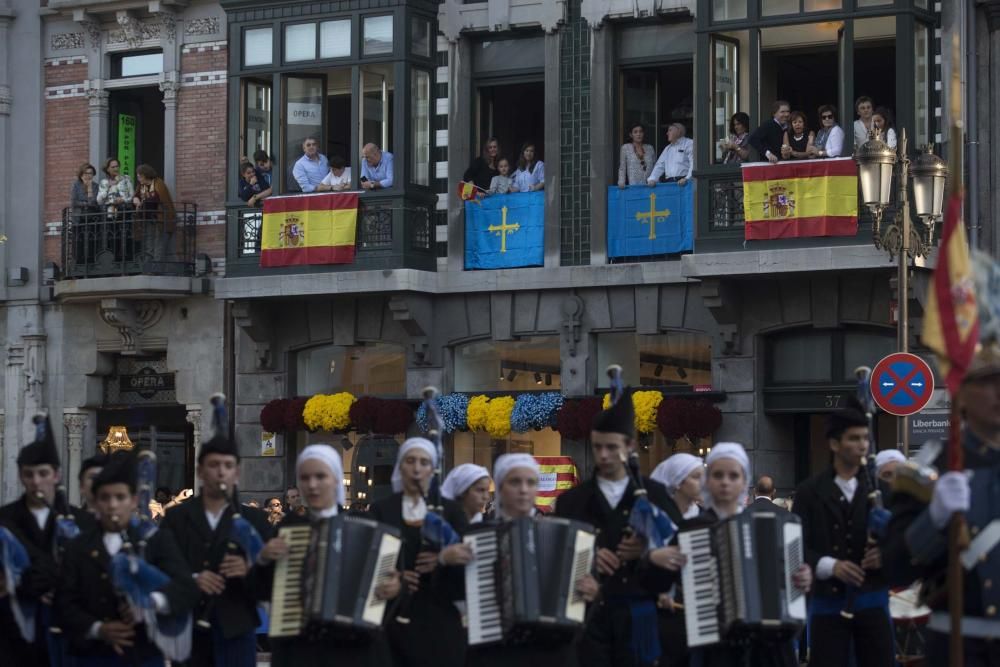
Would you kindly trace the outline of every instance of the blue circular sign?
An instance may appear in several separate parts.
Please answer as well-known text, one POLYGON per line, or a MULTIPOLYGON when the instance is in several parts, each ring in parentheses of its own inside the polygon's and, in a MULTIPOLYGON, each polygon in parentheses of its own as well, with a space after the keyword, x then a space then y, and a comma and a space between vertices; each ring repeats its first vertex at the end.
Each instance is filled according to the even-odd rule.
POLYGON ((886 412, 898 416, 907 416, 920 412, 930 401, 934 388, 934 377, 930 366, 918 356, 908 353, 894 353, 880 360, 872 372, 870 381, 872 395, 877 405, 886 412))

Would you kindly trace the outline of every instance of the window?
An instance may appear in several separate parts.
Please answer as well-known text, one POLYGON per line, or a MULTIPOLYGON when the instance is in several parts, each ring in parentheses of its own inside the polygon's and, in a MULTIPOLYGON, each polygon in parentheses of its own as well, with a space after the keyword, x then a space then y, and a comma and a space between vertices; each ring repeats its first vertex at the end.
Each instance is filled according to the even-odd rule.
POLYGON ((158 74, 163 71, 163 55, 162 51, 143 53, 130 53, 112 56, 112 78, 125 78, 158 74))
MULTIPOLYGON (((711 387, 711 339, 707 334, 690 332, 674 332, 650 335, 640 335, 631 332, 597 334, 597 366, 602 369, 611 364, 621 365, 627 383, 636 386, 711 387)), ((602 372, 598 378, 598 387, 609 387, 609 379, 602 372)))
POLYGON ((392 65, 374 65, 361 68, 361 98, 359 147, 369 143, 375 143, 385 150, 391 151, 392 129, 392 114, 394 91, 393 69, 392 65))
POLYGON ((430 166, 431 138, 431 126, 430 107, 431 91, 430 74, 426 71, 414 69, 412 74, 411 115, 411 159, 412 181, 417 184, 429 186, 430 180, 429 174, 430 166))
POLYGON ((285 95, 284 156, 285 175, 288 191, 298 191, 298 186, 291 176, 293 164, 303 155, 302 144, 307 137, 316 137, 320 142, 320 151, 323 152, 323 127, 325 92, 325 77, 321 75, 294 75, 285 77, 284 88, 285 95))
POLYGON ((320 23, 320 59, 346 57, 351 56, 351 20, 345 20, 327 21, 320 23))
POLYGON ((387 54, 392 54, 393 34, 393 15, 365 17, 363 24, 363 55, 367 56, 387 54))
POLYGON ((745 19, 747 18, 747 0, 713 0, 712 13, 712 17, 714 21, 723 21, 745 19))
POLYGON ((255 151, 261 150, 271 153, 271 127, 272 89, 269 83, 253 80, 246 80, 244 84, 244 114, 242 155, 252 158, 255 151))
POLYGON ((272 63, 272 57, 273 44, 272 31, 271 27, 247 29, 244 33, 243 54, 244 66, 249 67, 267 65, 272 63))
POLYGON ((511 392, 535 390, 560 391, 560 363, 559 340, 557 336, 523 337, 515 341, 477 341, 456 347, 454 357, 455 391, 464 392, 499 391, 511 392))
POLYGON ((357 396, 370 395, 388 397, 405 395, 406 374, 405 351, 401 345, 386 343, 374 343, 351 346, 330 345, 302 350, 296 354, 296 371, 295 394, 299 396, 310 396, 321 393, 326 394, 347 391, 357 396))
POLYGON ((285 62, 296 62, 314 60, 316 56, 316 23, 306 23, 302 24, 285 25, 285 62))
POLYGON ((715 161, 722 161, 723 153, 719 145, 720 141, 729 138, 729 121, 739 109, 738 100, 738 85, 739 81, 738 62, 738 43, 718 37, 713 37, 713 97, 714 117, 712 138, 715 149, 715 161))
POLYGON ((761 0, 761 12, 762 16, 774 16, 779 15, 794 14, 799 12, 799 0, 761 0))
POLYGON ((930 143, 931 125, 931 85, 930 81, 932 76, 929 30, 927 26, 918 23, 915 28, 914 37, 915 60, 914 71, 914 146, 918 148, 930 143))
POLYGON ((427 58, 430 58, 432 54, 432 46, 434 42, 431 22, 425 18, 419 17, 413 17, 411 24, 411 49, 413 54, 427 58))

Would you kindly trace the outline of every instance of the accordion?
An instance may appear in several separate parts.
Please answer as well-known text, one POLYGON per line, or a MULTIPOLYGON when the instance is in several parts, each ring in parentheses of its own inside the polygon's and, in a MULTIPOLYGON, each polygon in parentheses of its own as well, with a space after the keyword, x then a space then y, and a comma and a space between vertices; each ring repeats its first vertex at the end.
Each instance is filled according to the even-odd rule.
POLYGON ((378 584, 395 569, 402 543, 398 529, 363 517, 340 514, 313 525, 308 524, 282 527, 278 533, 289 545, 290 555, 277 563, 273 583, 270 637, 288 637, 300 635, 308 626, 336 626, 357 631, 372 631, 381 626, 387 605, 387 601, 378 599, 375 594, 378 584))
POLYGON ((806 616, 806 597, 793 585, 792 577, 803 562, 802 526, 797 516, 788 512, 747 511, 708 527, 682 532, 678 535, 678 547, 689 559, 681 573, 685 604, 684 608, 688 645, 693 647, 740 639, 747 636, 765 636, 777 639, 794 636, 804 627, 806 616))
POLYGON ((576 582, 591 571, 594 556, 595 534, 589 524, 553 517, 539 519, 525 518, 471 530, 462 539, 473 548, 475 559, 465 567, 468 642, 470 646, 494 643, 527 641, 536 636, 573 635, 583 624, 587 604, 576 591, 576 582))

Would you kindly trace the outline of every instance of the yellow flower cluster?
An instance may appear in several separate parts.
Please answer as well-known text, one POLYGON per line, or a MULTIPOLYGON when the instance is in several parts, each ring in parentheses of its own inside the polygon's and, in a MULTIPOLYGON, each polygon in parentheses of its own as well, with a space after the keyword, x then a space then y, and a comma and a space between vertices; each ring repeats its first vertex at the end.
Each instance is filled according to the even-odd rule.
MULTIPOLYGON (((631 393, 635 417, 635 426, 638 433, 653 433, 657 427, 657 409, 663 398, 662 392, 657 391, 636 391, 631 393)), ((606 410, 611 406, 611 397, 609 393, 604 395, 602 406, 606 410)))
POLYGON ((350 407, 357 399, 348 392, 341 392, 336 394, 326 395, 319 394, 312 397, 306 402, 303 412, 303 419, 307 427, 313 430, 340 431, 347 429, 350 424, 350 407))
POLYGON ((487 413, 486 429, 492 438, 505 438, 511 431, 511 417, 516 401, 512 396, 504 396, 494 398, 488 402, 487 413))
POLYGON ((486 430, 488 407, 490 400, 486 395, 478 395, 471 398, 468 403, 467 412, 467 426, 469 430, 478 431, 486 430))

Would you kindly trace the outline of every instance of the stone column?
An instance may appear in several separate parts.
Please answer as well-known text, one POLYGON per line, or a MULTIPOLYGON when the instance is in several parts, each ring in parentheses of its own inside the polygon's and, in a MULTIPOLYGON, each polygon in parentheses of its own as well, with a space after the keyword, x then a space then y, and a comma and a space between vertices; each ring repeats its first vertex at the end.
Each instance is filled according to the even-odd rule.
POLYGON ((159 88, 163 95, 163 103, 165 108, 164 119, 164 169, 163 178, 171 192, 176 193, 175 177, 176 173, 176 134, 178 93, 180 89, 180 72, 176 70, 161 73, 160 78, 159 88))
POLYGON ((67 490, 69 502, 77 505, 81 504, 79 481, 79 475, 83 452, 83 442, 89 420, 89 415, 87 411, 76 408, 68 408, 63 410, 63 421, 67 434, 67 459, 62 467, 65 472, 64 480, 67 490))
POLYGON ((16 463, 17 455, 26 434, 22 424, 24 394, 22 382, 22 371, 24 364, 24 347, 18 342, 12 342, 7 347, 7 361, 5 377, 5 396, 4 413, 11 418, 4 421, 4 440, 7 446, 2 449, 3 461, 3 471, 2 488, 0 488, 0 502, 5 503, 13 501, 19 494, 19 482, 16 463))
POLYGON ((89 154, 91 162, 100 168, 106 156, 109 128, 109 92, 104 89, 104 79, 93 79, 86 82, 85 92, 89 102, 89 154))
MULTIPOLYGON (((188 404, 186 407, 186 421, 193 426, 193 436, 194 460, 197 461, 200 452, 201 442, 202 412, 202 406, 199 404, 188 404)), ((200 482, 195 474, 194 485, 195 494, 200 491, 200 482)))

